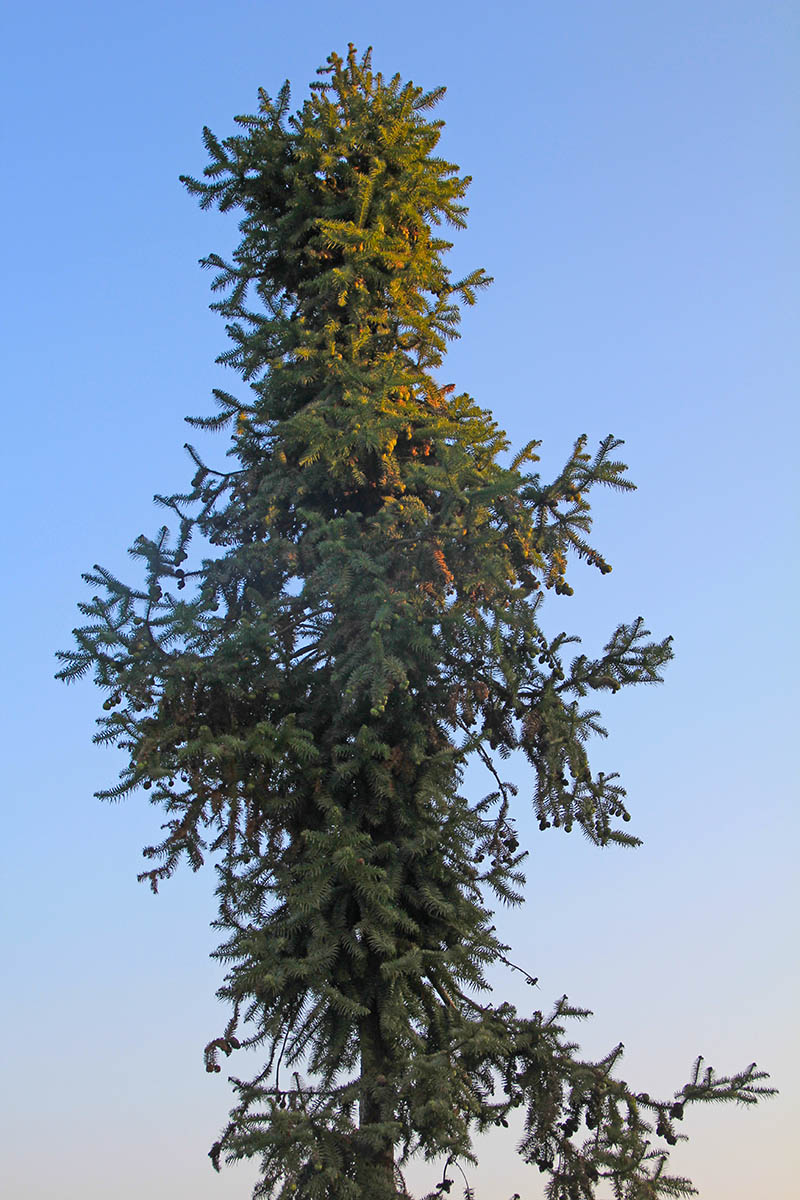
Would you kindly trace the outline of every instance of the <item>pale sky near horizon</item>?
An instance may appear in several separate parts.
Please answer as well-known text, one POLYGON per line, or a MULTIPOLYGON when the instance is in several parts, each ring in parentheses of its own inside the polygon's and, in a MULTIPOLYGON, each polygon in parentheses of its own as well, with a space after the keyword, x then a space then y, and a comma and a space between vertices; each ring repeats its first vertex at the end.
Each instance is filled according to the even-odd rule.
MULTIPOLYGON (((255 1173, 251 1166, 214 1174, 205 1155, 228 1116, 229 1085, 203 1071, 202 1048, 226 1019, 215 993, 213 873, 176 876, 155 899, 135 878, 160 819, 140 795, 112 808, 91 795, 115 779, 116 756, 91 747, 96 689, 54 683, 54 650, 68 647, 84 572, 95 562, 127 571, 126 546, 162 521, 150 498, 189 480, 184 415, 209 412, 212 386, 237 386, 213 362, 226 340, 197 259, 234 243, 235 220, 201 212, 177 179, 203 170, 202 125, 224 137, 263 87, 274 94, 287 76, 298 106, 329 51, 373 44, 375 68, 447 90, 441 152, 471 175, 469 230, 456 236, 453 270, 482 265, 496 280, 467 317, 442 373, 492 411, 515 443, 541 437, 544 469, 557 468, 577 435, 620 435, 638 492, 598 504, 596 538, 615 568, 609 577, 577 570, 575 598, 552 601, 548 627, 578 631, 596 649, 617 622, 642 614, 655 634, 674 633, 676 656, 663 687, 621 693, 603 707, 610 734, 594 761, 622 773, 642 849, 602 852, 552 829, 540 836, 528 804, 530 781, 517 765, 519 823, 531 847, 525 908, 500 917, 515 958, 540 978, 534 1004, 546 1008, 564 992, 597 1015, 575 1034, 590 1053, 626 1042, 625 1076, 641 1090, 674 1092, 699 1052, 725 1073, 758 1061, 782 1093, 751 1112, 725 1107, 686 1115, 690 1141, 673 1152, 674 1169, 693 1178, 704 1200, 788 1199, 796 1188, 793 1146, 798 1125, 797 642, 798 139, 799 13, 794 4, 765 0, 479 4, 473 1, 280 5, 262 0, 145 0, 137 5, 52 1, 11 6, 0 20, 4 157, 4 447, 3 739, 7 793, 0 879, 4 984, 0 1000, 0 1194, 12 1200, 246 1199, 255 1173)), ((541 1200, 544 1180, 515 1158, 512 1136, 490 1138, 470 1178, 478 1200, 541 1200)), ((531 993, 499 974, 496 988, 523 1005, 531 993)), ((413 1170, 415 1188, 433 1187, 433 1172, 413 1170)))

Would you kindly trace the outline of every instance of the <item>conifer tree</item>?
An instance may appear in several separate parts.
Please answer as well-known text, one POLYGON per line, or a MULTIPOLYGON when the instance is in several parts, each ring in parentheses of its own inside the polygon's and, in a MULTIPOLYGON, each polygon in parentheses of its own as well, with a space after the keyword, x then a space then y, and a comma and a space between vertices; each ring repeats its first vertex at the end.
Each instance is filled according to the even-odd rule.
POLYGON ((603 731, 592 696, 656 680, 671 655, 670 638, 653 642, 641 618, 616 627, 599 657, 570 653, 575 637, 547 635, 541 620, 545 595, 569 596, 568 568, 579 559, 605 574, 611 569, 590 538, 592 488, 632 489, 612 436, 591 451, 581 436, 555 480, 541 479, 533 441, 504 467, 507 439, 487 412, 436 375, 465 305, 490 281, 481 269, 454 281, 445 263, 441 225, 464 227, 467 178, 434 154, 442 124, 428 115, 441 95, 378 73, 351 48, 344 59, 332 53, 300 111, 291 116, 288 83, 224 140, 203 133, 210 160, 202 179, 183 180, 203 208, 240 211, 241 241, 230 259, 208 256, 231 345, 220 357, 248 384, 244 396, 217 390, 218 415, 190 420, 201 429, 230 431, 230 469, 215 469, 189 448, 197 470, 187 492, 157 498, 175 525, 133 543, 144 582, 128 585, 98 565, 85 577, 95 590, 59 676, 70 681, 90 671, 107 694, 96 740, 122 748, 126 763, 106 799, 144 788, 166 814, 163 841, 145 850, 153 890, 185 859, 195 871, 210 857, 215 865, 229 1023, 205 1050, 210 1072, 242 1046, 263 1047, 264 1067, 252 1081, 233 1077, 236 1103, 211 1159, 260 1159, 259 1196, 280 1200, 382 1200, 407 1195, 402 1166, 416 1153, 445 1166, 429 1197, 445 1195, 474 1158, 474 1136, 523 1109, 522 1158, 546 1174, 550 1200, 589 1200, 606 1179, 619 1200, 690 1194, 691 1184, 668 1173, 667 1160, 687 1103, 729 1099, 750 1103, 769 1091, 755 1065, 726 1078, 697 1062, 689 1080, 668 1100, 636 1091, 617 1075, 621 1045, 599 1061, 583 1060, 566 1033, 568 1020, 589 1015, 562 998, 550 1013, 521 1011, 487 991, 485 969, 497 960, 516 970, 492 922, 492 902, 519 903, 524 867, 514 788, 502 778, 502 759, 522 750, 530 763, 532 801, 540 829, 578 827, 596 845, 635 845, 621 782, 591 768, 586 742, 603 731), (481 760, 493 779, 488 796, 469 799, 460 790, 466 762, 481 760))

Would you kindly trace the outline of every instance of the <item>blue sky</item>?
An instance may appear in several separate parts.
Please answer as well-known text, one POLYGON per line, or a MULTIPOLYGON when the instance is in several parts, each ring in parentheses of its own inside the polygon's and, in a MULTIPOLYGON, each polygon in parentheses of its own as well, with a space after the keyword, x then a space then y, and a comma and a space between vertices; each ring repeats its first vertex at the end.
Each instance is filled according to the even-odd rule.
MULTIPOLYGON (((285 5, 253 0, 108 4, 81 1, 10 6, 2 20, 5 268, 2 333, 5 350, 3 697, 7 801, 2 854, 3 958, 9 969, 2 997, 0 1190, 26 1200, 247 1197, 252 1169, 213 1174, 205 1156, 229 1109, 226 1080, 204 1074, 201 1046, 219 1031, 211 875, 176 877, 157 899, 135 883, 141 846, 152 839, 159 817, 140 797, 112 809, 91 796, 115 777, 115 755, 90 746, 98 700, 89 684, 68 690, 52 681, 54 649, 68 645, 84 571, 95 561, 124 570, 129 542, 161 520, 150 498, 189 479, 184 415, 208 411, 211 387, 232 385, 213 361, 225 344, 197 259, 234 243, 234 221, 199 212, 176 178, 202 169, 201 125, 228 134, 234 113, 252 110, 259 84, 274 92, 288 76, 297 104, 329 50, 373 44, 375 66, 430 87, 445 84, 443 153, 473 176, 470 224, 452 252, 453 270, 483 265, 496 281, 467 317, 443 373, 493 411, 516 443, 541 437, 545 465, 557 466, 578 433, 620 435, 639 492, 598 504, 596 533, 614 574, 577 573, 575 597, 553 602, 550 627, 575 630, 596 647, 618 621, 643 613, 654 634, 674 633, 677 657, 663 687, 612 698, 604 711, 611 735, 595 758, 624 776, 641 850, 601 852, 553 830, 541 836, 525 813, 530 782, 518 767, 520 825, 532 838, 526 910, 502 917, 518 960, 540 977, 539 1006, 565 993, 597 1014, 581 1033, 587 1049, 601 1051, 624 1039, 628 1079, 652 1091, 678 1088, 698 1051, 725 1071, 758 1060, 782 1092, 759 1111, 714 1110, 694 1116, 673 1159, 710 1200, 789 1195, 799 1100, 796 841, 797 547, 798 10, 770 0, 542 4, 363 3, 285 5)), ((516 1162, 512 1142, 492 1138, 472 1179, 481 1200, 542 1196, 538 1174, 516 1162)), ((524 1003, 513 979, 498 976, 498 987, 524 1003)))

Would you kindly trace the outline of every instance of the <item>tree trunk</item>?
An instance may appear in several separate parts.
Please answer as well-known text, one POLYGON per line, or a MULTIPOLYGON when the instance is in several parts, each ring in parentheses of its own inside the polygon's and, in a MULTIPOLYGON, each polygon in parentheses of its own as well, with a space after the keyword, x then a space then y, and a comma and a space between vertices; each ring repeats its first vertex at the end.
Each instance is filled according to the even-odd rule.
MULTIPOLYGON (((387 1051, 380 1029, 378 1014, 373 1010, 360 1024, 361 1075, 362 1087, 359 1109, 359 1125, 362 1130, 392 1119, 391 1103, 384 1099, 385 1089, 378 1080, 388 1075, 389 1068, 387 1051)), ((363 1146, 365 1172, 372 1190, 369 1194, 376 1200, 393 1200, 397 1195, 394 1176, 394 1146, 388 1138, 382 1138, 379 1143, 363 1146)))

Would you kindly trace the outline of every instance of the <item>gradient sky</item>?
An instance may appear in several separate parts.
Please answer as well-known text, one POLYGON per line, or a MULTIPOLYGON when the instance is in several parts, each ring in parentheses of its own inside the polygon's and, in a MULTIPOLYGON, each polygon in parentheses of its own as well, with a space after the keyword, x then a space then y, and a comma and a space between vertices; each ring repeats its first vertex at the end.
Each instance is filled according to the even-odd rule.
MULTIPOLYGON (((133 4, 33 2, 9 6, 2 24, 4 352, 3 711, 7 794, 2 846, 3 962, 8 969, 0 998, 0 1192, 11 1200, 233 1199, 250 1195, 251 1166, 214 1175, 205 1156, 230 1107, 226 1077, 205 1075, 201 1047, 220 1031, 211 872, 176 877, 156 899, 135 881, 142 845, 153 839, 159 815, 138 796, 113 809, 91 797, 116 776, 116 755, 90 746, 99 693, 53 682, 54 649, 68 647, 84 571, 95 561, 124 571, 129 542, 161 521, 150 499, 189 480, 184 414, 209 412, 211 386, 234 383, 212 362, 225 343, 197 258, 234 243, 235 221, 201 213, 177 180, 203 168, 202 124, 227 135, 235 113, 254 110, 258 85, 274 93, 288 75, 297 104, 329 50, 373 44, 375 67, 430 87, 445 84, 443 153, 473 176, 470 226, 451 256, 455 270, 484 265, 496 281, 467 319, 442 374, 492 409, 515 443, 541 437, 545 469, 557 468, 577 434, 620 436, 639 492, 598 504, 596 534, 614 573, 575 572, 576 597, 552 600, 548 628, 577 630, 596 649, 617 622, 643 613, 654 634, 674 633, 677 657, 663 687, 613 697, 604 707, 611 738, 597 747, 596 765, 622 772, 642 849, 603 852, 553 829, 540 836, 529 813, 530 780, 518 765, 520 826, 532 845, 526 908, 501 918, 517 959, 541 979, 535 1005, 547 1008, 563 992, 597 1014, 580 1032, 589 1052, 626 1042, 626 1077, 640 1089, 673 1093, 698 1052, 727 1072, 755 1060, 770 1071, 782 1094, 759 1109, 693 1111, 672 1161, 711 1200, 793 1195, 798 1121, 796 715, 798 276, 798 8, 771 0, 684 0, 498 4, 494 12, 475 0, 279 4, 263 0, 146 0, 133 4)), ((480 1200, 542 1197, 540 1175, 517 1160, 511 1136, 490 1139, 471 1179, 480 1200)), ((500 974, 496 986, 523 1004, 532 994, 500 974)), ((412 1172, 416 1187, 432 1186, 432 1173, 412 1172)))

